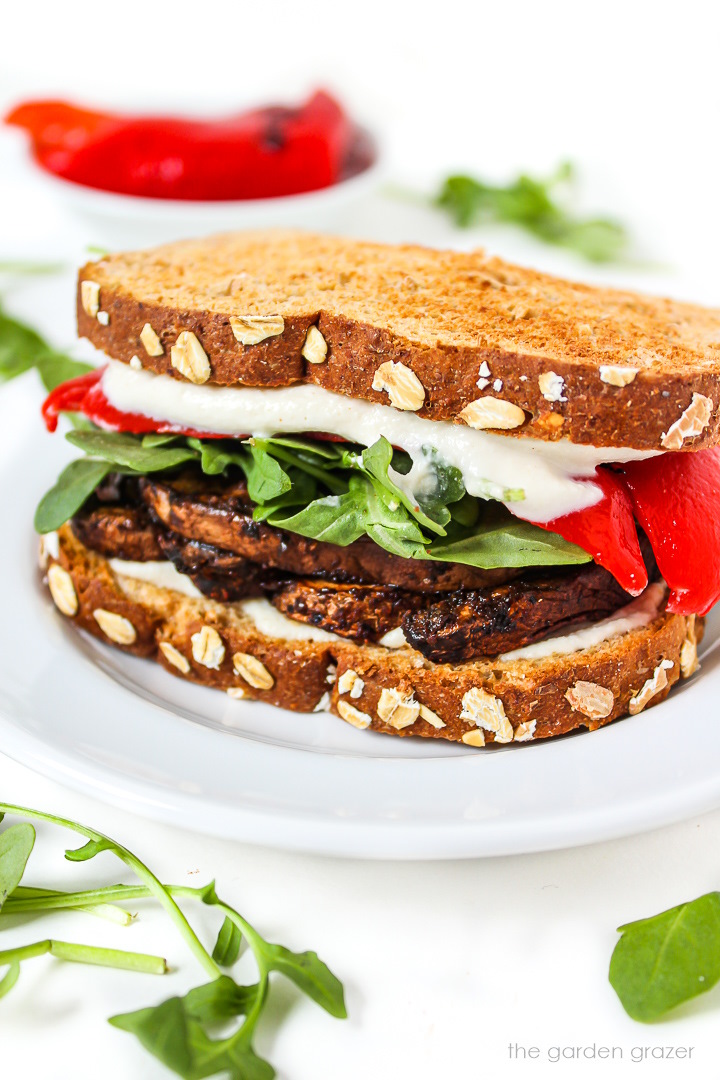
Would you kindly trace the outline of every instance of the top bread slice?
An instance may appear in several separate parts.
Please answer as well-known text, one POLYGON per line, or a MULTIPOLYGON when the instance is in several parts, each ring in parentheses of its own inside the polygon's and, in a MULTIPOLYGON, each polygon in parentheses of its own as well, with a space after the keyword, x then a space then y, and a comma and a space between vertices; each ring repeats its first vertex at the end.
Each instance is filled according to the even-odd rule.
POLYGON ((114 359, 128 362, 137 355, 143 367, 184 379, 172 361, 172 350, 183 330, 194 334, 209 362, 195 381, 269 387, 311 382, 335 392, 409 409, 430 420, 454 420, 519 436, 649 450, 694 450, 720 442, 720 310, 571 282, 471 252, 440 251, 416 246, 390 246, 294 231, 267 231, 227 234, 106 257, 81 268, 78 285, 78 332, 114 359), (281 316, 258 325, 257 316, 281 316))

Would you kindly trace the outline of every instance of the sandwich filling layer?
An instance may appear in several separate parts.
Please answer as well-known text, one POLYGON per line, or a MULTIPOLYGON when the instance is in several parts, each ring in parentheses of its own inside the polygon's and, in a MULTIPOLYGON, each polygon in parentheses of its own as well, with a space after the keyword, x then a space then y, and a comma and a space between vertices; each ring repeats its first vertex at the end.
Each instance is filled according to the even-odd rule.
MULTIPOLYGON (((297 625, 300 638, 302 627, 355 642, 379 644, 400 629, 405 642, 432 662, 457 663, 504 654, 611 615, 632 599, 607 570, 591 562, 570 567, 506 568, 483 570, 458 563, 446 565, 394 556, 365 538, 344 546, 315 541, 254 520, 246 487, 238 480, 209 479, 190 470, 164 479, 115 476, 106 481, 70 523, 74 533, 85 546, 109 558, 116 572, 224 603, 250 604, 267 615, 270 605, 278 626, 297 625)), ((657 576, 649 545, 642 543, 649 576, 657 576)))
POLYGON ((111 360, 103 374, 100 387, 108 401, 117 410, 212 435, 266 437, 278 434, 322 432, 368 448, 381 437, 410 454, 414 466, 404 480, 407 492, 413 499, 428 493, 435 481, 425 450, 431 447, 445 463, 460 470, 466 491, 473 496, 493 499, 510 504, 515 515, 530 521, 543 522, 590 507, 602 498, 602 490, 595 484, 581 481, 593 477, 599 464, 643 459, 655 456, 655 452, 574 444, 566 440, 550 442, 492 434, 448 421, 431 421, 397 409, 335 393, 311 384, 277 389, 197 386, 111 360))

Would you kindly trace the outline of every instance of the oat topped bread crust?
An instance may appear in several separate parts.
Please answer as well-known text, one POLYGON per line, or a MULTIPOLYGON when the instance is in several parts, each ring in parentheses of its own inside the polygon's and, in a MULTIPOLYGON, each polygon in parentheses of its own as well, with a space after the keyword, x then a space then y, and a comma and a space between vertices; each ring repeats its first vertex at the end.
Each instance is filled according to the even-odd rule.
POLYGON ((648 449, 694 449, 720 441, 720 310, 571 282, 471 252, 440 251, 416 246, 390 246, 294 231, 267 231, 228 234, 107 257, 81 268, 78 285, 78 331, 113 358, 183 379, 212 383, 275 387, 306 381, 348 395, 411 410, 426 418, 471 423, 521 436, 648 449))

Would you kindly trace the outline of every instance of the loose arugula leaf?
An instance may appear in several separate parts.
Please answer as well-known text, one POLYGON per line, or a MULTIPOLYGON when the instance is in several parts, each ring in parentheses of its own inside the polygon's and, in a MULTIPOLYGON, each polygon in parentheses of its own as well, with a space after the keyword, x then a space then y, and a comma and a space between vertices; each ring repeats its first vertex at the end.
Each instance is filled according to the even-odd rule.
POLYGON ((111 470, 111 465, 103 461, 81 458, 70 463, 59 476, 55 484, 42 498, 36 510, 34 521, 34 527, 38 533, 48 533, 56 530, 77 512, 102 482, 111 470))
POLYGON ((6 381, 14 378, 33 368, 37 368, 46 390, 51 390, 61 382, 92 370, 92 366, 75 360, 65 354, 52 349, 37 332, 22 322, 11 317, 0 308, 0 381, 6 381))
POLYGON ((573 168, 565 162, 551 178, 543 180, 521 175, 504 186, 499 186, 465 175, 457 175, 446 178, 434 202, 450 214, 455 224, 462 228, 485 222, 497 222, 515 224, 547 243, 564 247, 592 262, 608 262, 620 260, 627 250, 628 236, 624 227, 616 221, 601 217, 584 219, 575 217, 555 195, 557 187, 573 180, 573 168))
POLYGON ((643 1022, 652 1022, 680 1004, 709 990, 720 981, 720 892, 715 891, 646 919, 640 920, 618 927, 622 936, 615 947, 610 964, 609 979, 627 1013, 634 1019, 643 1022))
POLYGON ((167 1000, 155 1007, 147 1008, 124 1014, 119 1014, 109 1018, 109 1023, 113 1026, 134 1034, 145 1048, 169 1068, 179 1075, 188 1078, 194 1075, 190 1070, 193 1063, 188 1037, 188 1022, 182 1001, 178 996, 167 1000))
POLYGON ((199 458, 199 452, 188 445, 166 445, 144 446, 142 440, 134 435, 97 431, 70 431, 65 437, 73 445, 78 447, 90 456, 104 460, 115 466, 130 469, 139 473, 156 472, 174 468, 179 465, 199 458))
POLYGON ((280 945, 266 944, 263 950, 263 955, 269 970, 280 972, 292 981, 308 996, 328 1012, 337 1018, 347 1018, 342 984, 318 956, 315 952, 307 951, 300 953, 292 952, 280 945))
POLYGON ((315 480, 306 473, 291 467, 288 472, 291 482, 291 489, 284 494, 255 507, 253 511, 253 521, 264 521, 276 513, 288 507, 306 507, 316 499, 318 486, 315 480))
POLYGON ((226 916, 221 927, 212 955, 213 960, 222 967, 232 967, 238 958, 242 942, 242 934, 238 927, 226 916))
POLYGON ((337 463, 342 456, 344 444, 321 440, 313 441, 307 439, 275 436, 267 439, 257 440, 269 447, 283 447, 297 451, 301 457, 306 457, 308 461, 315 462, 319 459, 337 463))
POLYGON ((257 444, 249 443, 250 462, 245 469, 249 497, 255 502, 259 503, 278 498, 289 491, 291 487, 291 480, 278 461, 257 444))
POLYGON ((301 535, 339 545, 346 546, 361 537, 365 531, 362 508, 353 492, 349 491, 341 496, 328 496, 318 499, 295 514, 286 516, 279 512, 270 513, 266 519, 268 523, 301 535))
POLYGON ((200 465, 203 472, 209 475, 219 475, 225 473, 230 465, 239 466, 245 473, 249 463, 249 455, 245 452, 234 449, 232 445, 219 440, 203 440, 196 438, 187 438, 187 444, 193 449, 197 450, 200 456, 200 465))
POLYGON ((434 541, 427 551, 428 557, 436 560, 460 563, 487 569, 502 567, 518 567, 548 565, 574 565, 591 561, 591 556, 579 547, 565 540, 558 535, 512 517, 509 512, 503 515, 499 512, 477 524, 471 532, 434 541))
POLYGON ((226 974, 219 978, 190 990, 183 999, 187 1015, 203 1023, 217 1023, 238 1016, 245 1016, 255 1004, 259 989, 258 984, 240 985, 226 974))
POLYGON ((0 910, 7 899, 21 882, 27 862, 34 846, 35 838, 35 830, 33 826, 27 823, 19 823, 3 830, 0 834, 0 910))
POLYGON ((382 437, 364 451, 359 459, 367 473, 388 490, 395 500, 399 501, 421 525, 440 535, 445 535, 445 527, 452 516, 447 504, 461 500, 465 493, 460 470, 442 463, 437 452, 431 448, 423 448, 423 457, 411 468, 407 455, 395 453, 388 440, 382 437), (393 460, 399 468, 393 468, 393 460))
POLYGON ((393 510, 387 503, 388 494, 378 483, 361 475, 350 477, 348 490, 345 494, 317 499, 294 515, 286 516, 276 512, 266 517, 269 523, 315 539, 346 546, 366 534, 381 546, 393 553, 412 557, 424 554, 423 546, 427 541, 417 525, 398 504, 393 510))
MULTIPOLYGON (((330 1013, 340 1018, 346 1015, 341 984, 314 952, 296 953, 266 941, 242 916, 218 897, 213 881, 202 887, 164 886, 135 855, 110 838, 70 820, 21 807, 0 803, 0 821, 6 812, 59 824, 87 838, 82 847, 66 850, 66 859, 82 863, 107 850, 133 869, 145 884, 137 886, 116 885, 72 894, 21 887, 26 911, 63 908, 85 909, 152 895, 161 902, 212 979, 189 991, 184 997, 174 997, 156 1006, 112 1017, 110 1023, 135 1035, 145 1048, 185 1080, 201 1080, 224 1072, 233 1080, 273 1080, 273 1066, 256 1055, 252 1045, 253 1034, 270 989, 269 975, 273 970, 283 974, 330 1013), (204 949, 173 898, 190 897, 218 908, 225 917, 213 958, 204 949), (219 970, 218 961, 233 963, 239 955, 239 943, 245 937, 257 963, 259 982, 243 986, 219 970), (213 1038, 206 1027, 244 1018, 231 1034, 223 1038, 213 1038)), ((9 966, 0 983, 0 998, 15 984, 21 961, 48 953, 70 961, 158 973, 168 970, 164 958, 48 939, 0 953, 0 967, 9 966)))
POLYGON ((342 464, 341 458, 332 460, 309 453, 304 447, 298 450, 288 449, 284 443, 277 440, 251 438, 247 443, 258 451, 268 454, 299 471, 303 471, 323 484, 334 494, 343 494, 347 486, 345 479, 335 474, 334 467, 342 464))
MULTIPOLYGON (((153 448, 172 444, 176 444, 184 437, 173 434, 159 433, 147 433, 142 436, 142 446, 148 448, 153 448)), ((192 446, 194 442, 191 438, 187 439, 188 445, 192 446)), ((96 430, 95 425, 92 428, 96 430)))
POLYGON ((212 1040, 202 1025, 203 1021, 217 1022, 236 1015, 232 1010, 236 1004, 243 1013, 252 1003, 242 992, 249 990, 257 992, 257 987, 238 987, 228 976, 223 976, 218 990, 213 990, 214 984, 191 991, 184 998, 174 997, 157 1006, 111 1017, 109 1022, 116 1027, 134 1034, 145 1048, 176 1073, 187 1080, 200 1080, 226 1071, 233 1080, 272 1080, 276 1073, 270 1064, 256 1056, 242 1026, 232 1037, 212 1040))

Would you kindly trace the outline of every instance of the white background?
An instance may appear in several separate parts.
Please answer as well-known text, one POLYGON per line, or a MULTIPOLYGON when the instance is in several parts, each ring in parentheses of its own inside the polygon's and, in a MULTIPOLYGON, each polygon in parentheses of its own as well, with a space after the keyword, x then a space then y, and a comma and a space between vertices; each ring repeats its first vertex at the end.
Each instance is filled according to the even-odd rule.
MULTIPOLYGON (((584 206, 609 211, 633 224, 639 249, 661 269, 615 271, 615 280, 720 305, 718 179, 718 17, 707 4, 365 4, 126 3, 113 6, 67 3, 16 6, 3 14, 0 102, 41 94, 65 94, 96 104, 214 109, 297 95, 321 81, 336 89, 384 135, 389 178, 421 188, 455 167, 502 179, 519 168, 548 173, 565 156, 580 166, 584 206)), ((605 979, 616 925, 720 886, 720 813, 635 839, 559 853, 464 863, 375 864, 290 855, 173 831, 78 797, 0 757, 1 797, 81 819, 121 839, 170 881, 202 882, 209 879, 271 938, 295 948, 314 947, 346 982, 351 1019, 341 1024, 289 992, 279 994, 278 1014, 288 1014, 278 1037, 266 1027, 258 1044, 288 1080, 358 1080, 367 1078, 606 1076, 716 1077, 718 990, 662 1026, 640 1027, 626 1018, 605 979), (625 1062, 509 1062, 507 1043, 529 1046, 621 1045, 625 1062), (632 1046, 694 1046, 692 1061, 631 1063, 632 1046)), ((77 914, 55 919, 53 934, 165 953, 178 970, 164 981, 37 960, 27 964, 17 989, 0 1006, 2 1069, 49 1080, 153 1080, 167 1074, 126 1036, 103 1022, 113 1012, 141 1006, 191 985, 202 976, 164 921, 141 908, 141 920, 125 931, 77 914)), ((0 256, 78 253, 84 242, 104 240, 62 213, 20 170, 17 138, 0 138, 0 256)), ((368 202, 338 226, 351 233, 444 243, 451 235, 436 215, 384 200, 368 202)), ((611 278, 502 230, 451 237, 555 270, 602 280, 611 278)), ((58 885, 122 876, 110 860, 73 869, 59 858, 63 837, 41 829, 39 846, 56 857, 35 856, 32 880, 58 885)), ((29 924, 7 930, 2 943, 19 943, 48 933, 29 924)), ((68 293, 68 319, 57 335, 63 345, 71 333, 71 299, 68 293)), ((9 300, 21 311, 28 303, 20 291, 9 300)), ((693 717, 677 736, 692 739, 693 717)))

